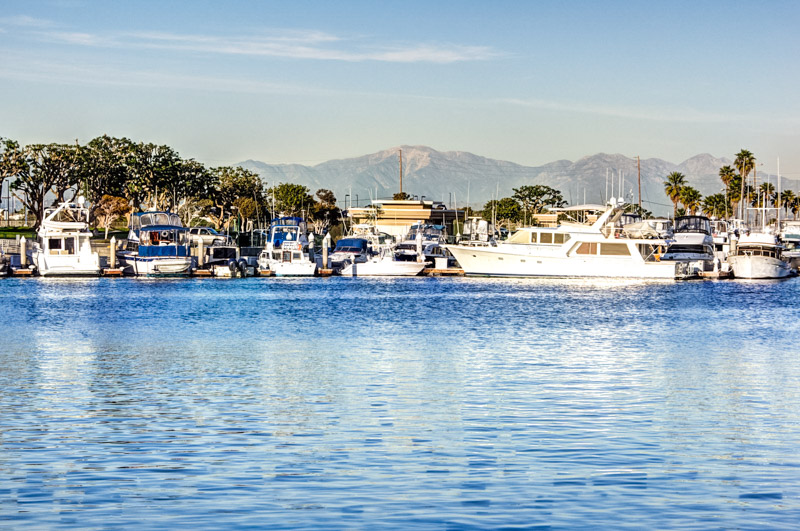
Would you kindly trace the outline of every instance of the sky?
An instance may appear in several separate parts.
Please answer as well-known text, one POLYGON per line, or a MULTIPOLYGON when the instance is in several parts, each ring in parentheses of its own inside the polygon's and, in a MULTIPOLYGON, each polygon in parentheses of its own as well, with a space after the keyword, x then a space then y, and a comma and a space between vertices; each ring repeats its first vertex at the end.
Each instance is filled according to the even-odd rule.
POLYGON ((332 159, 355 157, 402 145, 425 145, 441 151, 461 151, 532 166, 604 152, 679 162, 701 153, 731 158, 741 149, 753 151, 763 170, 788 176, 800 179, 800 3, 775 1, 605 2, 557 1, 324 1, 141 1, 119 2, 72 0, 29 1, 1 0, 0 13, 0 136, 30 143, 87 141, 104 134, 171 146, 183 156, 217 167, 251 159, 272 163, 316 164, 332 159))

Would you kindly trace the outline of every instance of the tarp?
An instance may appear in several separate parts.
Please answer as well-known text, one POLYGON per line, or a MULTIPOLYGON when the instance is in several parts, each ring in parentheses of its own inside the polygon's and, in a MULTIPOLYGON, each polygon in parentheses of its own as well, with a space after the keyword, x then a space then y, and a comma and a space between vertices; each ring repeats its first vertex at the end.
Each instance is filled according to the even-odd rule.
POLYGON ((140 257, 160 257, 158 256, 173 257, 175 256, 184 257, 188 256, 188 246, 167 245, 163 246, 151 246, 139 245, 138 252, 140 257))

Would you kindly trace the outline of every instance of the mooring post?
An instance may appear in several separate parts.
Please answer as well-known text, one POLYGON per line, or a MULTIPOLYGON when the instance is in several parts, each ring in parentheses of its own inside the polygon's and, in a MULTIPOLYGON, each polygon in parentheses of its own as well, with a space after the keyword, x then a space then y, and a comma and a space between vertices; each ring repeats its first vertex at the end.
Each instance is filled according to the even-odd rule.
POLYGON ((26 268, 27 264, 26 245, 27 241, 24 235, 19 239, 20 259, 21 268, 26 268))
POLYGON ((201 268, 204 264, 204 254, 205 256, 204 247, 204 241, 202 237, 198 237, 197 240, 198 246, 197 244, 197 249, 198 257, 197 255, 198 263, 198 268, 201 268))
POLYGON ((322 249, 323 257, 323 269, 329 269, 328 262, 328 254, 331 237, 330 233, 327 233, 323 239, 322 249))
POLYGON ((109 269, 116 269, 116 244, 117 242, 115 236, 112 236, 109 243, 109 269))

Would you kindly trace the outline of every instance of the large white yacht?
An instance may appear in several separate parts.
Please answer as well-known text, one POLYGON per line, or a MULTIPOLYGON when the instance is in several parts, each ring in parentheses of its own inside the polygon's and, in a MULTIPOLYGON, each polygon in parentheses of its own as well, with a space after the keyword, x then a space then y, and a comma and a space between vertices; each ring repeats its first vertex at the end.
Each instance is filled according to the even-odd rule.
POLYGON ((776 235, 766 232, 753 232, 741 235, 734 252, 728 258, 735 278, 758 279, 784 278, 792 275, 793 271, 788 261, 782 257, 783 247, 778 243, 776 235))
POLYGON ((615 224, 623 214, 623 204, 613 204, 592 225, 564 222, 554 228, 530 227, 520 229, 507 240, 493 245, 480 247, 460 245, 447 246, 467 275, 480 276, 503 276, 526 277, 548 276, 559 277, 609 277, 674 279, 681 263, 660 261, 660 257, 667 247, 667 241, 662 239, 629 238, 615 229, 615 224))
POLYGON ((31 253, 32 262, 40 276, 95 276, 101 273, 99 254, 91 249, 91 233, 89 229, 89 209, 84 207, 84 197, 79 197, 77 203, 62 202, 58 207, 46 209, 42 223, 38 231, 38 239, 31 253))

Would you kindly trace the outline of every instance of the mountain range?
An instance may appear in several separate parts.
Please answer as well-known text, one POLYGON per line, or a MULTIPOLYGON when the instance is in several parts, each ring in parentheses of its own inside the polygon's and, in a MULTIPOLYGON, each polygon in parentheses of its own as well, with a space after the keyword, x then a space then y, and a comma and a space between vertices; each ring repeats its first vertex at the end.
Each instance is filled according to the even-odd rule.
MULTIPOLYGON (((542 184, 558 189, 569 204, 602 203, 609 197, 620 197, 620 187, 627 202, 636 202, 638 198, 637 159, 618 154, 595 154, 575 161, 559 160, 541 166, 533 167, 492 159, 461 151, 441 152, 425 146, 401 146, 355 158, 331 160, 312 166, 293 164, 270 164, 253 160, 242 161, 239 166, 254 171, 268 184, 291 182, 307 186, 312 193, 321 188, 333 190, 341 206, 346 201, 364 206, 372 198, 389 198, 400 189, 400 167, 399 156, 402 149, 403 191, 412 195, 441 201, 451 206, 481 208, 489 199, 513 196, 512 189, 524 185, 542 184)), ((667 175, 676 171, 685 175, 687 183, 706 195, 725 191, 718 174, 721 166, 733 164, 730 159, 715 157, 709 154, 699 154, 678 164, 655 158, 641 159, 642 206, 659 216, 672 211, 672 204, 664 192, 664 181, 667 175)), ((784 182, 783 187, 797 189, 796 183, 784 182)), ((759 182, 767 177, 759 175, 759 182)))

